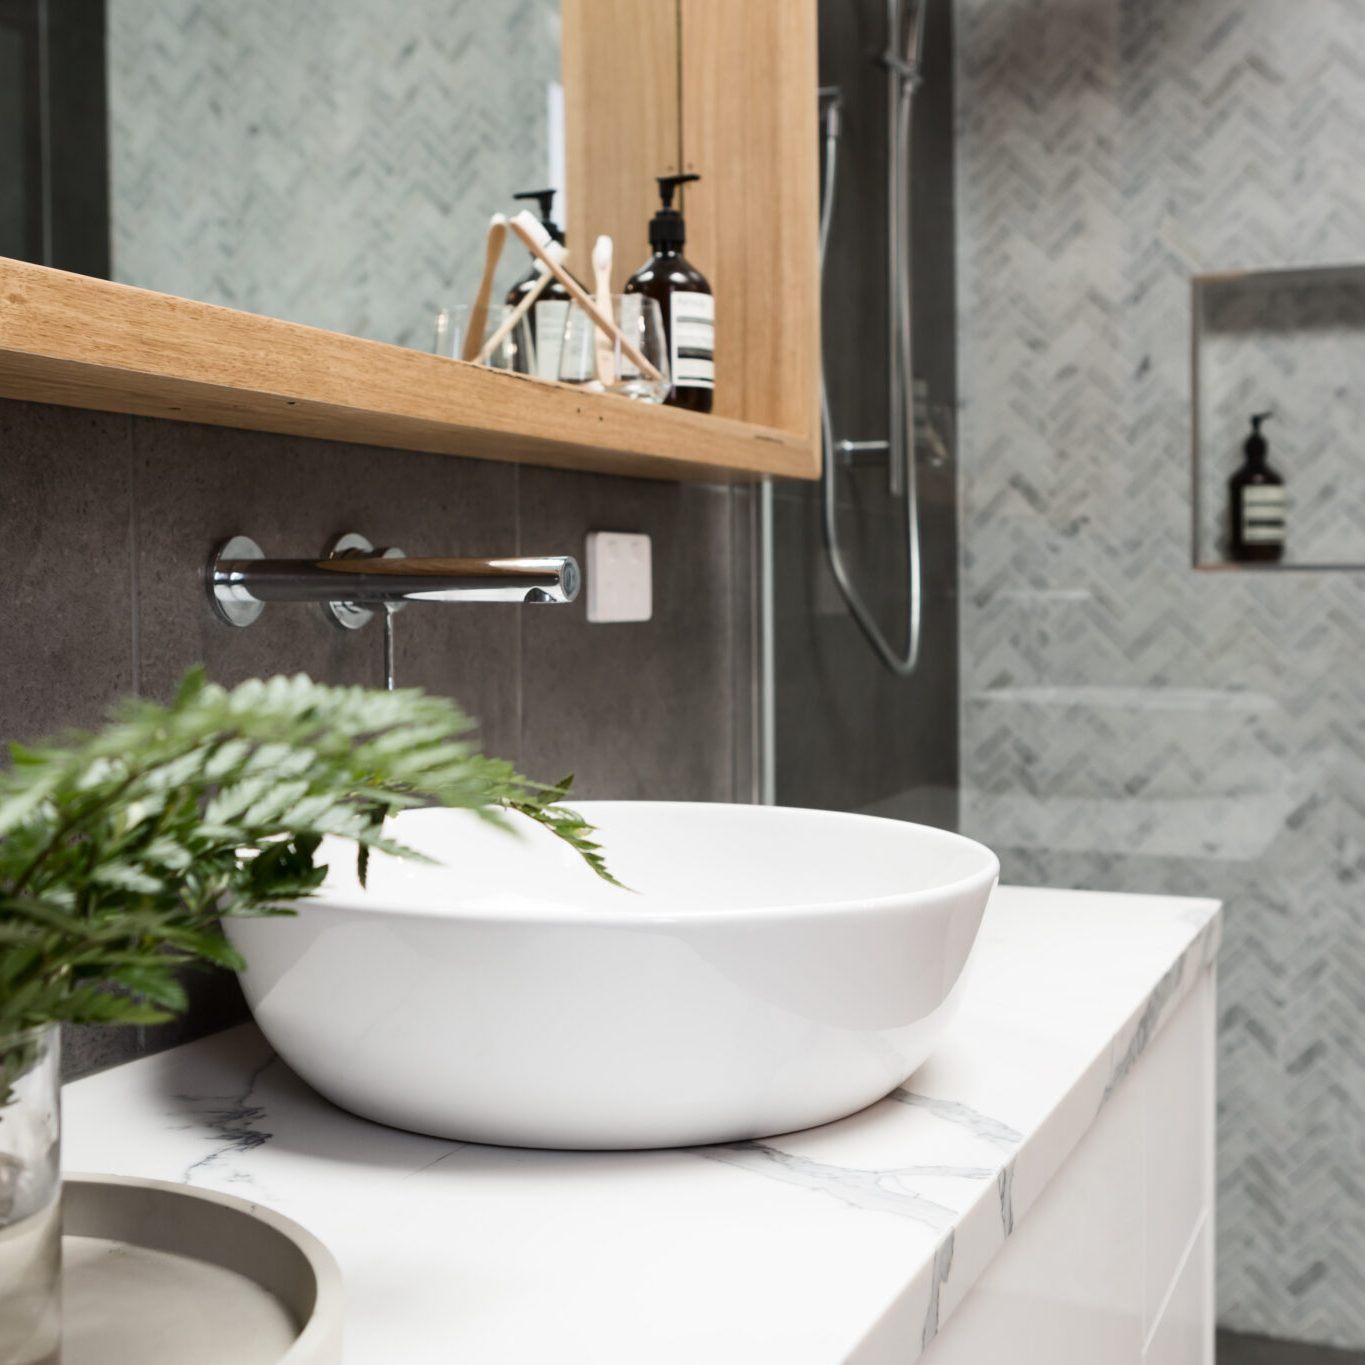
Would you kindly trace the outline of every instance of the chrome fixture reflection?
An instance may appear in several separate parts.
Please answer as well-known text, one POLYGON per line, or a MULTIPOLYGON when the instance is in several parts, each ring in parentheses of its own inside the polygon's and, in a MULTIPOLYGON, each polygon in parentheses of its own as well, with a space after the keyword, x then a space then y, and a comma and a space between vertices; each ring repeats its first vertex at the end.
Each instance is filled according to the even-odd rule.
POLYGON ((249 537, 235 536, 217 548, 207 565, 205 581, 212 608, 226 623, 243 628, 256 620, 269 602, 321 604, 339 625, 354 630, 366 625, 379 607, 391 612, 410 602, 563 604, 574 601, 580 587, 579 565, 572 556, 514 557, 408 558, 398 549, 376 549, 366 538, 350 533, 334 543, 327 555, 319 559, 270 559, 249 537))

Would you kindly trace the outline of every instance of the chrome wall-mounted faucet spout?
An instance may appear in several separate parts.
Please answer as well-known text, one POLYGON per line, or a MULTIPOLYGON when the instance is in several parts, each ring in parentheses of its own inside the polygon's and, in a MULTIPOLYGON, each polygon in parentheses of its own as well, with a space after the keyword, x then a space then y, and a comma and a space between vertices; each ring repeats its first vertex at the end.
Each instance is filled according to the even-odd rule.
POLYGON ((269 559, 252 539, 238 535, 216 548, 205 570, 205 583, 212 608, 226 623, 243 628, 256 620, 269 602, 320 603, 338 624, 353 630, 366 625, 379 607, 393 610, 410 602, 523 603, 560 604, 572 602, 579 592, 580 567, 572 556, 516 557, 408 558, 398 549, 376 549, 362 536, 342 536, 321 559, 269 559))

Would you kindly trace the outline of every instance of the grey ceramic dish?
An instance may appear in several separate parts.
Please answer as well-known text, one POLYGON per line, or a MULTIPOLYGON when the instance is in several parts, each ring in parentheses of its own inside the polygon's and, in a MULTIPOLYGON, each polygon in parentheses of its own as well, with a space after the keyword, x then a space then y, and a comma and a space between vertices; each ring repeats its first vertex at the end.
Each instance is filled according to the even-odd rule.
POLYGON ((342 1288, 338 1264, 318 1239, 291 1220, 236 1197, 164 1182, 112 1176, 73 1175, 65 1178, 63 1189, 63 1365, 301 1365, 337 1365, 341 1358, 342 1288))

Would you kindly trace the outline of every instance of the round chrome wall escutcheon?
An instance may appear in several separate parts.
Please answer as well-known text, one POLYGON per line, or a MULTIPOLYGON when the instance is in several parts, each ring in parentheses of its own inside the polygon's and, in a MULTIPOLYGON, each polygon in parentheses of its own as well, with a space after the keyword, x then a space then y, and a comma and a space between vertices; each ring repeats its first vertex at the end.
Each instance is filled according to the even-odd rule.
MULTIPOLYGON (((323 610, 334 623, 347 630, 360 630, 373 619, 376 610, 355 602, 334 601, 324 604, 323 610)), ((337 538, 329 547, 325 557, 329 559, 356 558, 368 558, 377 554, 374 545, 365 537, 357 533, 346 533, 337 538)), ((391 547, 377 552, 380 557, 389 559, 404 558, 404 552, 400 549, 391 547)), ((390 612, 400 610, 405 603, 394 603, 387 608, 390 612)))
POLYGON ((571 556, 565 558, 561 579, 563 595, 563 600, 567 603, 572 603, 578 596, 581 586, 581 571, 577 560, 571 556))
POLYGON ((265 604, 251 596, 234 575, 231 566, 235 562, 264 559, 264 553, 259 545, 249 537, 237 535, 221 543, 211 555, 205 574, 205 583, 211 605, 216 615, 227 624, 239 628, 249 626, 257 620, 263 611, 265 604))

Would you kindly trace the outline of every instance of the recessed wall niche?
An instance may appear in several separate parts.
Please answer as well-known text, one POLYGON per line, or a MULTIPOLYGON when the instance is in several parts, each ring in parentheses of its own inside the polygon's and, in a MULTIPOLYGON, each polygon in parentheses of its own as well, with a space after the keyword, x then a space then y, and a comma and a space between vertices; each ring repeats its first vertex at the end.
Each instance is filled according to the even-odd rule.
POLYGON ((1198 569, 1365 569, 1365 265, 1200 276, 1193 280, 1193 561, 1198 569), (1276 519, 1283 507, 1283 546, 1279 559, 1241 560, 1234 533, 1234 499, 1228 482, 1246 463, 1245 447, 1254 414, 1272 414, 1263 425, 1269 468, 1283 479, 1283 499, 1272 492, 1259 493, 1262 543, 1274 545, 1276 519))

